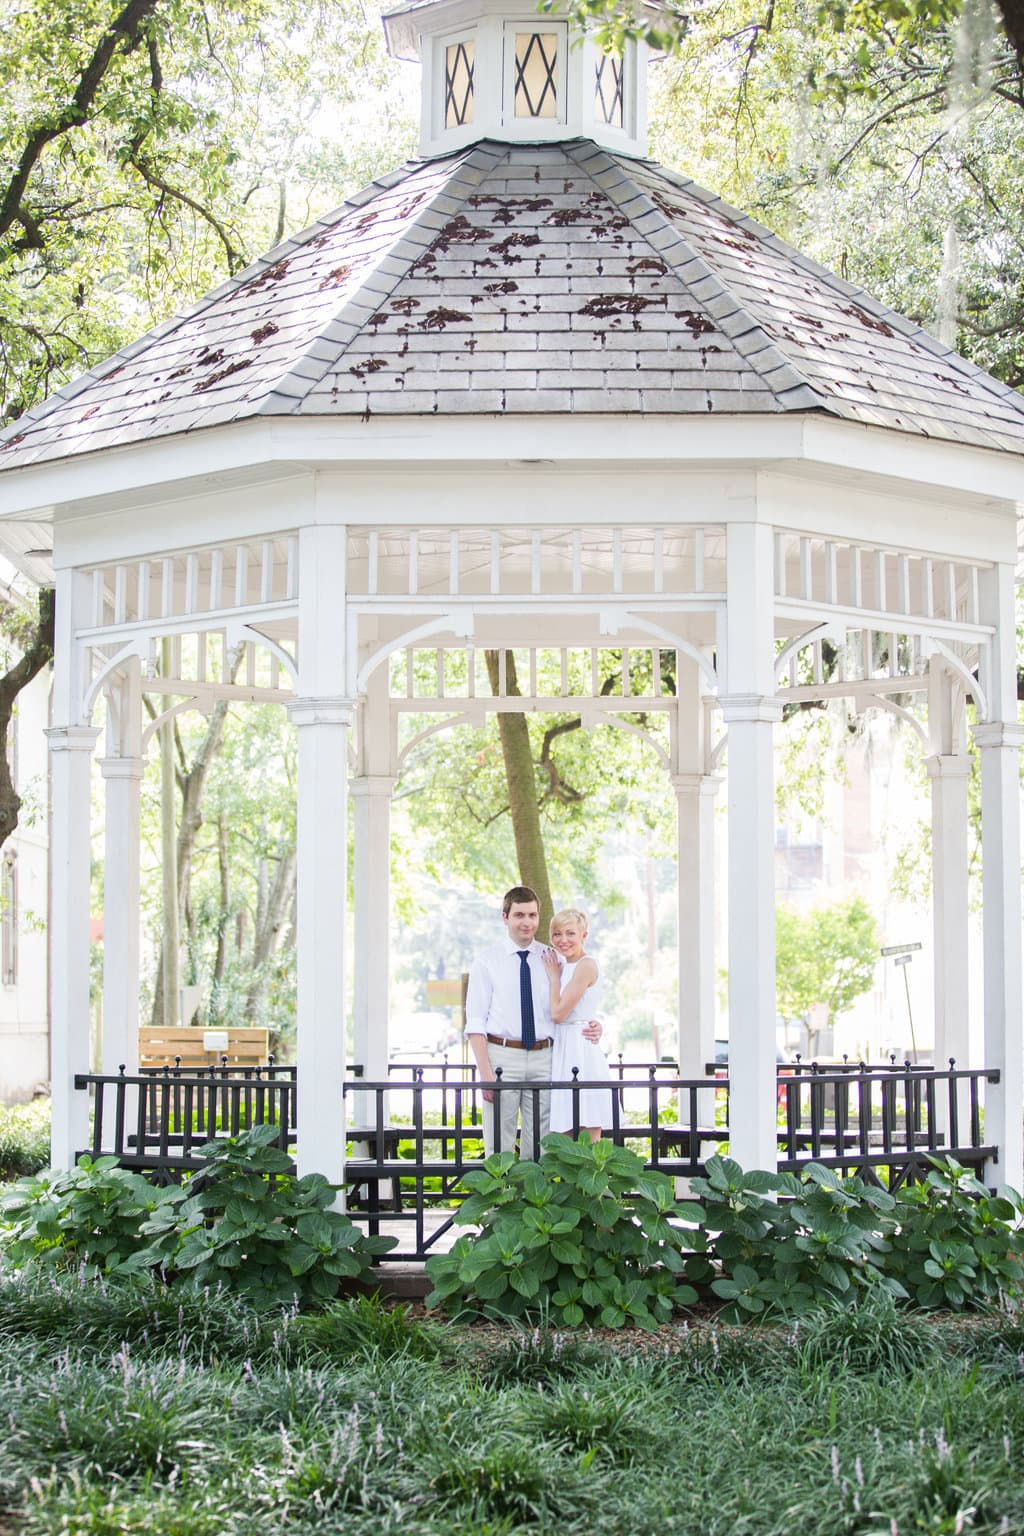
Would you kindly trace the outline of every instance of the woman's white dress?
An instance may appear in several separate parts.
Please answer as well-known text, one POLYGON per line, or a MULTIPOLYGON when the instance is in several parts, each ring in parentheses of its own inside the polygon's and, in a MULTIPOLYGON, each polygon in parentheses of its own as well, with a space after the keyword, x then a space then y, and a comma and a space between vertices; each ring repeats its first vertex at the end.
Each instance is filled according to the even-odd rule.
MULTIPOLYGON (((584 1025, 595 1017, 600 1007, 601 984, 599 978, 584 992, 567 1021, 555 1024, 551 1074, 553 1082, 573 1081, 573 1069, 578 1068, 578 1082, 611 1080, 611 1074, 607 1059, 599 1045, 585 1039, 582 1033, 584 1025)), ((611 1128, 612 1123, 611 1090, 591 1089, 579 1091, 578 1126, 583 1127, 611 1128)), ((573 1128, 573 1095, 571 1089, 552 1089, 550 1109, 550 1131, 571 1132, 573 1128)), ((567 962, 562 970, 560 983, 563 991, 569 986, 578 962, 567 962)))

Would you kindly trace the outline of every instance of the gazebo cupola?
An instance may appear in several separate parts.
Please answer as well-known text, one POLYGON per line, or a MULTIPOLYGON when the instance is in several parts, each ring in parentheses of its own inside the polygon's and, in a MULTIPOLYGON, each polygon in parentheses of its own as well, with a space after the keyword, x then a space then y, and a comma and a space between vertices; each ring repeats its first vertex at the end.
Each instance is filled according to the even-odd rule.
POLYGON ((423 68, 420 153, 425 157, 439 156, 483 139, 517 142, 561 141, 586 137, 620 153, 646 155, 646 44, 627 42, 621 55, 607 53, 563 16, 540 15, 530 0, 415 0, 383 18, 389 49, 396 57, 421 60, 423 68))

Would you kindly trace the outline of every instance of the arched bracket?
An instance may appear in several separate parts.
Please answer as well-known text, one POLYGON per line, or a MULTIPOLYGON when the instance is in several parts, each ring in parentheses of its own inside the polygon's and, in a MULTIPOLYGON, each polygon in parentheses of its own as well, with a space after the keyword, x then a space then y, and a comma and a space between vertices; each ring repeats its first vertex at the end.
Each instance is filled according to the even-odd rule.
POLYGON ((148 746, 154 735, 161 726, 181 713, 193 708, 199 708, 197 701, 197 696, 193 694, 180 700, 155 718, 143 731, 141 744, 143 753, 147 750, 148 746))
POLYGON ((838 645, 846 641, 847 626, 834 621, 824 621, 812 627, 786 644, 775 660, 775 674, 778 679, 792 657, 808 646, 826 639, 834 639, 838 645))
POLYGON ((356 697, 366 693, 369 678, 379 665, 397 651, 404 649, 418 641, 442 633, 452 633, 464 639, 471 639, 474 633, 474 621, 472 612, 468 609, 452 610, 400 634, 371 653, 358 671, 351 693, 356 697))
POLYGON ((416 734, 402 749, 398 755, 398 767, 399 773, 407 757, 415 747, 427 739, 445 730, 465 724, 472 724, 467 711, 459 711, 433 723, 416 734))
POLYGON ((652 748, 666 769, 671 768, 671 757, 665 747, 643 728, 613 712, 590 708, 584 703, 580 710, 581 721, 585 729, 590 730, 597 726, 606 725, 637 735, 644 743, 652 748))
POLYGON ((948 670, 961 681, 966 692, 974 701, 978 722, 987 720, 989 713, 986 695, 978 680, 962 660, 942 641, 931 635, 923 635, 920 642, 922 654, 930 659, 932 655, 940 655, 948 670))
POLYGON ((266 648, 281 664, 291 678, 294 687, 298 685, 298 666, 295 658, 277 641, 266 635, 249 623, 230 622, 224 627, 225 644, 229 653, 249 643, 266 648))
POLYGON ((717 693, 719 686, 719 678, 714 664, 708 655, 690 642, 667 628, 640 615, 629 612, 622 613, 616 609, 601 609, 599 615, 600 632, 604 636, 614 637, 624 628, 635 629, 665 642, 667 647, 685 653, 696 663, 701 674, 706 680, 710 692, 717 693))
POLYGON ((858 700, 858 708, 875 707, 887 711, 904 723, 910 725, 919 739, 926 756, 932 751, 927 727, 908 710, 885 695, 871 694, 858 700))
POLYGON ((92 712, 100 692, 113 675, 130 659, 137 658, 144 662, 149 642, 143 639, 136 639, 122 647, 107 663, 101 670, 91 684, 82 701, 82 720, 87 723, 91 718, 92 712))

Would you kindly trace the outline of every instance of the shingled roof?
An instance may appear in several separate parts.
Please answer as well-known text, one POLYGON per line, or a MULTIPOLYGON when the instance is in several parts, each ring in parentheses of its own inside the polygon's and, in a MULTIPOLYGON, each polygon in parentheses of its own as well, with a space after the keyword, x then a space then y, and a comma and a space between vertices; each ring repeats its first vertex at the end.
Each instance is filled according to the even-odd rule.
POLYGON ((586 140, 515 146, 485 140, 446 158, 414 162, 374 184, 195 305, 147 334, 31 411, 0 436, 0 470, 259 417, 546 413, 771 414, 811 412, 928 437, 1018 452, 1024 447, 1024 400, 907 321, 811 261, 695 184, 650 162, 615 155, 586 140))

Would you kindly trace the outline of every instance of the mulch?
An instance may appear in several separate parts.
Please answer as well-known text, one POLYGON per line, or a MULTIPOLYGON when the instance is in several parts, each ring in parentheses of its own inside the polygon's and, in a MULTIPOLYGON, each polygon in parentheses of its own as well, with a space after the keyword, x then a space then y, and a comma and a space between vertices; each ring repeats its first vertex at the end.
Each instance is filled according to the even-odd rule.
MULTIPOLYGON (((733 1339, 753 1344, 759 1339, 769 1343, 778 1343, 793 1333, 794 1320, 771 1323, 729 1323, 721 1320, 721 1307, 711 1302, 701 1302, 655 1330, 591 1327, 547 1330, 581 1346, 593 1345, 618 1355, 666 1356, 692 1348, 714 1333, 719 1339, 733 1339)), ((524 1322, 455 1321, 436 1309, 427 1309, 422 1301, 402 1302, 410 1319, 442 1324, 453 1330, 472 1353, 497 1348, 506 1349, 513 1339, 539 1338, 541 1331, 524 1322)), ((993 1323, 987 1314, 938 1311, 914 1314, 936 1328, 951 1329, 968 1336, 989 1330, 993 1323)))

